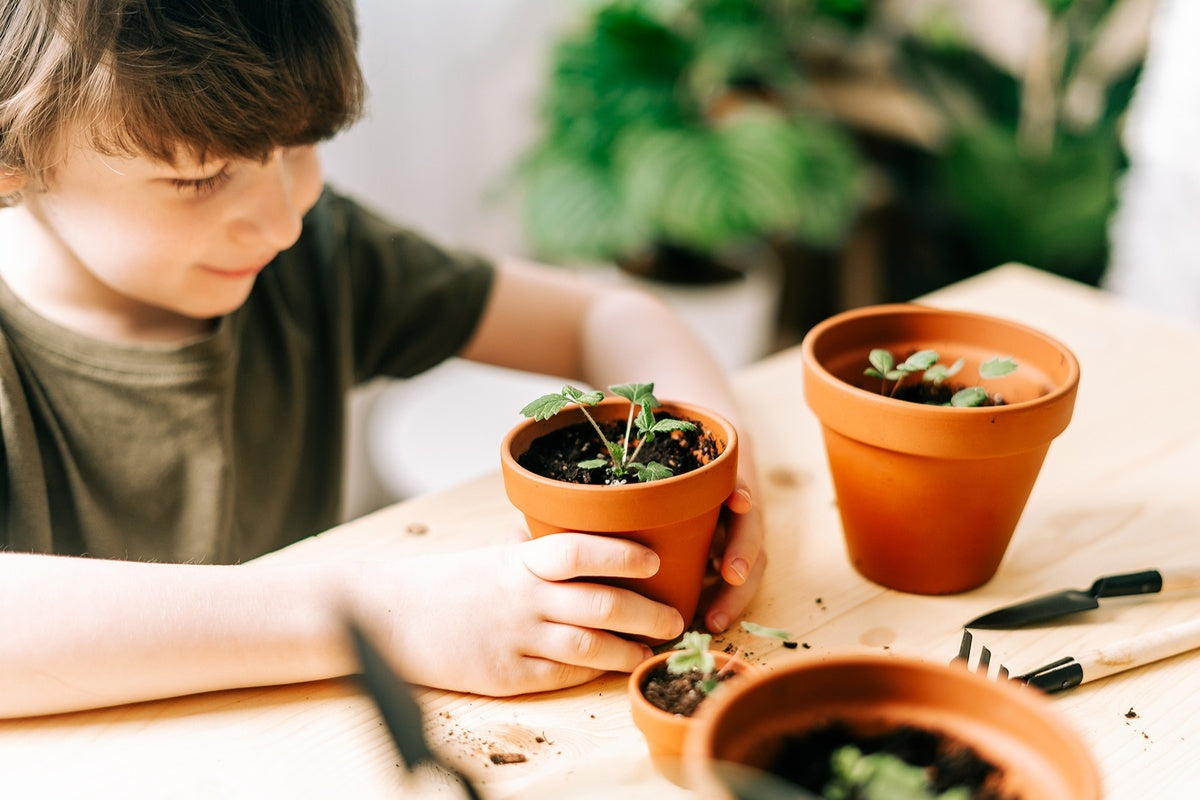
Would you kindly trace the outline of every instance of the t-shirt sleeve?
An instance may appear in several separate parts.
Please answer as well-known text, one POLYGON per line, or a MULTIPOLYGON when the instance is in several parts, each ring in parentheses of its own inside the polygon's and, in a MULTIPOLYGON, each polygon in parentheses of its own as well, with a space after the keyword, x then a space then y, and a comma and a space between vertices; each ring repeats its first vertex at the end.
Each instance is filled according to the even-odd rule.
MULTIPOLYGON (((410 230, 394 224, 349 199, 327 189, 305 220, 305 232, 294 251, 304 260, 317 262, 317 274, 312 277, 321 283, 322 304, 333 319, 331 332, 350 352, 355 383, 380 375, 410 377, 430 368, 461 351, 476 328, 486 305, 494 274, 493 264, 479 255, 442 248, 410 230)), ((302 305, 312 299, 294 298, 302 305)))

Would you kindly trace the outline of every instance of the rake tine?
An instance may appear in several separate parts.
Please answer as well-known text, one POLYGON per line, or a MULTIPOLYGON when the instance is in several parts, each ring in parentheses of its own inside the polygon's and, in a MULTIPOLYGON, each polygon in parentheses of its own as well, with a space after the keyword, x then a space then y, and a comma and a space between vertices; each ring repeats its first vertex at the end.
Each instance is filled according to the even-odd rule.
MULTIPOLYGON (((961 663, 963 667, 969 668, 970 658, 974 643, 974 638, 969 630, 964 629, 958 653, 951 663, 961 663)), ((993 654, 988 646, 981 646, 979 659, 975 666, 974 671, 987 677, 990 670, 991 659, 993 654)), ((1000 664, 994 680, 1003 681, 1009 679, 1009 670, 1005 665, 1000 664)), ((1016 681, 1020 678, 1012 678, 1016 681)))
POLYGON ((980 657, 976 667, 976 672, 986 676, 989 671, 991 656, 991 652, 989 648, 984 645, 981 650, 980 657))
POLYGON ((966 667, 970 655, 972 642, 972 635, 969 630, 964 629, 958 653, 954 660, 961 662, 966 667))

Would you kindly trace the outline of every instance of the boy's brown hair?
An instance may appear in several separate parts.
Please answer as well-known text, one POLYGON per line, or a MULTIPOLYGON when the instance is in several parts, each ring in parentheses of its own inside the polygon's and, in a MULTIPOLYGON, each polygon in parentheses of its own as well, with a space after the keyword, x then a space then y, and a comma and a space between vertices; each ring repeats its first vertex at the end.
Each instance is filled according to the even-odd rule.
MULTIPOLYGON (((266 158, 276 147, 311 144, 328 138, 359 116, 365 90, 355 51, 357 30, 351 0, 0 0, 0 176, 23 176, 33 188, 43 185, 62 149, 65 130, 82 130, 93 147, 108 154, 144 155, 171 164, 180 153, 197 158, 266 158)), ((0 206, 15 202, 17 195, 0 196, 0 206)))

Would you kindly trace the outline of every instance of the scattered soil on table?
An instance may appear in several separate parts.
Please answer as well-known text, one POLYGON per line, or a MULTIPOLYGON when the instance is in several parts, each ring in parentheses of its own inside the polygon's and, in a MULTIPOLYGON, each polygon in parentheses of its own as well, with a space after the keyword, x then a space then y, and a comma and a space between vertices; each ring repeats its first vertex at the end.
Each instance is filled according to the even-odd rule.
MULTIPOLYGON (((689 717, 693 715, 700 704, 707 696, 700 686, 706 674, 696 669, 680 674, 672 674, 664 664, 651 671, 642 685, 643 696, 653 705, 670 713, 689 717)), ((736 672, 728 671, 714 676, 719 683, 736 676, 736 672)))
MULTIPOLYGON (((604 484, 612 482, 609 468, 581 469, 578 462, 599 458, 609 459, 606 449, 589 422, 582 422, 552 431, 534 440, 527 451, 516 459, 522 467, 542 476, 565 482, 585 484, 604 484)), ((717 457, 723 446, 711 432, 704 430, 696 420, 688 420, 697 425, 693 431, 673 431, 665 435, 660 434, 641 448, 636 459, 640 463, 658 462, 678 475, 697 469, 717 457)), ((599 422, 606 437, 611 441, 621 443, 625 430, 625 421, 599 422)), ((624 482, 637 482, 636 474, 629 472, 624 477, 624 482)), ((658 412, 656 419, 678 419, 669 414, 658 412)))
POLYGON ((981 757, 970 747, 941 735, 918 727, 902 725, 877 734, 861 735, 843 723, 833 723, 807 733, 783 737, 776 754, 766 765, 767 771, 819 795, 831 778, 830 759, 835 751, 846 745, 854 745, 865 754, 883 751, 893 755, 913 765, 928 768, 933 790, 940 793, 957 786, 970 788, 972 800, 1018 800, 999 789, 1002 776, 1001 770, 981 757))

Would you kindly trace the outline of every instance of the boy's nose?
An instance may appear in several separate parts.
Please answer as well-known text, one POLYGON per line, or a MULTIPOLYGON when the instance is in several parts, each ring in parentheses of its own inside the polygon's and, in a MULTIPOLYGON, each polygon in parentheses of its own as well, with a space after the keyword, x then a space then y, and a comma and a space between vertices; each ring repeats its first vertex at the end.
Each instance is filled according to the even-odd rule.
POLYGON ((239 232, 242 236, 258 239, 276 250, 284 250, 295 243, 300 235, 304 210, 305 176, 298 174, 295 168, 284 155, 282 150, 276 150, 262 166, 252 197, 244 208, 239 232))

